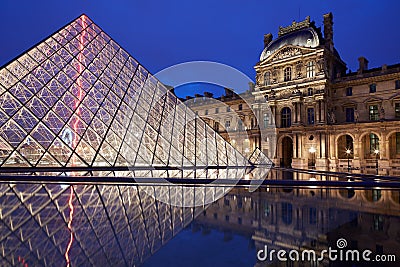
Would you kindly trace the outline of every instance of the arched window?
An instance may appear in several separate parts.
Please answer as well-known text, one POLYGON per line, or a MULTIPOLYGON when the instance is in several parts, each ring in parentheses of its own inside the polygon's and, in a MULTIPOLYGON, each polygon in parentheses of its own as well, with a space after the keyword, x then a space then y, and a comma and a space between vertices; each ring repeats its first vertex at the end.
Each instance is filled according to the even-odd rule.
POLYGON ((291 111, 289 107, 284 107, 281 112, 281 127, 283 128, 290 127, 291 125, 291 111))
POLYGON ((284 81, 290 81, 292 78, 292 71, 291 67, 288 67, 284 69, 284 81))
POLYGON ((369 153, 374 153, 375 150, 378 150, 379 152, 379 140, 378 136, 372 133, 369 135, 370 143, 370 150, 371 152, 369 153))
POLYGON ((266 72, 264 75, 264 85, 266 85, 266 86, 271 84, 270 81, 270 72, 266 72))
POLYGON ((306 72, 307 78, 310 78, 315 76, 315 65, 314 61, 311 61, 307 63, 306 68, 306 72))

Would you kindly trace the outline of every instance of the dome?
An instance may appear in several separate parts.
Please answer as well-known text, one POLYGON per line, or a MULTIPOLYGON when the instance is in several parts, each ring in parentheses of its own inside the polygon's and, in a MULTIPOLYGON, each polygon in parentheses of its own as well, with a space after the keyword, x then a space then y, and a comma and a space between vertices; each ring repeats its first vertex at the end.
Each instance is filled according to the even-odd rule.
POLYGON ((261 61, 267 58, 280 48, 286 45, 291 45, 298 46, 309 47, 313 48, 319 46, 319 38, 317 32, 312 28, 306 28, 304 29, 298 30, 284 35, 271 42, 263 51, 260 57, 260 61, 261 61))

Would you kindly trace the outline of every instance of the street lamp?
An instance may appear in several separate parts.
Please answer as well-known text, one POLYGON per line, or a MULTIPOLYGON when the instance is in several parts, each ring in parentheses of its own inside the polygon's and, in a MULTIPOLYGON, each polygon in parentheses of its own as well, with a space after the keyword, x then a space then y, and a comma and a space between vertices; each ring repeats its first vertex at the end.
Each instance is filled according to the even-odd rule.
POLYGON ((347 168, 349 173, 350 171, 350 163, 349 159, 350 159, 351 150, 350 149, 346 149, 347 159, 347 168))
POLYGON ((312 167, 315 167, 314 155, 316 151, 315 147, 311 146, 313 147, 310 147, 309 151, 311 155, 311 161, 312 167))
POLYGON ((379 174, 378 167, 378 158, 379 150, 377 149, 375 149, 374 152, 376 156, 375 155, 376 161, 376 174, 379 174))

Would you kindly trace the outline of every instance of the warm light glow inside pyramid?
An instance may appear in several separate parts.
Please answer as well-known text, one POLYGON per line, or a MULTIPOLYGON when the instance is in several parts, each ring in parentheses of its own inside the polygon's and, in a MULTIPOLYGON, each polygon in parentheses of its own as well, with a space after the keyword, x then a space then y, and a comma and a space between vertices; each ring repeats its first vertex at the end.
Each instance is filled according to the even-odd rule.
POLYGON ((86 16, 82 16, 15 59, 0 70, 0 166, 116 166, 120 165, 141 166, 243 166, 249 162, 218 134, 203 121, 195 118, 195 114, 123 49, 86 16))

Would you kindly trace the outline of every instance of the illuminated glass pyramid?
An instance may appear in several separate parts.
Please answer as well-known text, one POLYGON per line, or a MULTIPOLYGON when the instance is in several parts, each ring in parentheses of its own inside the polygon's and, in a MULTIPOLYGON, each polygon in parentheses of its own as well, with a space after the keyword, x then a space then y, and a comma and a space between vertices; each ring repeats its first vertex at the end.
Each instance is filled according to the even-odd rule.
MULTIPOLYGON (((248 160, 244 157, 203 121, 196 118, 195 113, 188 108, 172 93, 86 16, 83 15, 48 38, 7 64, 0 71, 0 166, 117 166, 121 165, 138 166, 244 166, 249 164, 248 160)), ((187 172, 184 177, 197 177, 200 173, 187 172)))
MULTIPOLYGON (((70 174, 60 171, 52 175, 107 176, 117 176, 185 178, 239 179, 244 176, 246 167, 252 164, 201 120, 174 95, 86 16, 82 15, 40 43, 1 68, 0 75, 0 168, 10 167, 18 173, 20 167, 107 167, 129 166, 130 171, 81 171, 70 174)), ((221 187, 197 189, 180 186, 111 186, 92 184, 68 186, 57 184, 33 184, 10 183, 0 185, 0 266, 137 266, 156 251, 198 215, 207 204, 226 193, 228 189, 221 187), (187 203, 196 204, 190 207, 181 204, 182 199, 187 203), (174 207, 167 203, 178 203, 174 207), (158 195, 154 197, 150 191, 158 195)), ((258 153, 251 162, 264 162, 265 156, 258 153)), ((38 178, 44 173, 34 171, 38 178)))

